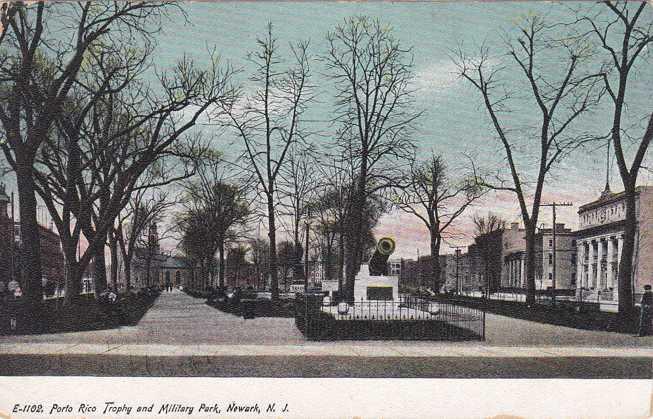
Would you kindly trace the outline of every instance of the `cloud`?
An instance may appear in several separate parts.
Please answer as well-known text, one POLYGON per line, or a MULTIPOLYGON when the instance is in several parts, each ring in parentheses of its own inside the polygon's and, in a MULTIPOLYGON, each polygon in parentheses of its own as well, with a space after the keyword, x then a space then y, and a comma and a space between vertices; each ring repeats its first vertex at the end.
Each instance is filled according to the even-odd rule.
POLYGON ((442 60, 431 63, 424 67, 416 71, 414 79, 414 85, 417 90, 427 93, 432 92, 440 92, 453 87, 459 82, 459 78, 457 74, 457 67, 451 60, 442 60))

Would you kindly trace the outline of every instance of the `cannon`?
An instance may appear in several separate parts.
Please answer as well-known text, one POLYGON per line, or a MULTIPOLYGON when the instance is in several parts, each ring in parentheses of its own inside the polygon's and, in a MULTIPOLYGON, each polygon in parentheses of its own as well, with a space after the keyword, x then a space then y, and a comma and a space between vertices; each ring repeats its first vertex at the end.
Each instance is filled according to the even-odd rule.
POLYGON ((393 239, 388 237, 385 237, 378 240, 375 250, 369 262, 369 271, 370 275, 374 276, 387 275, 387 264, 389 256, 395 251, 395 243, 393 239))

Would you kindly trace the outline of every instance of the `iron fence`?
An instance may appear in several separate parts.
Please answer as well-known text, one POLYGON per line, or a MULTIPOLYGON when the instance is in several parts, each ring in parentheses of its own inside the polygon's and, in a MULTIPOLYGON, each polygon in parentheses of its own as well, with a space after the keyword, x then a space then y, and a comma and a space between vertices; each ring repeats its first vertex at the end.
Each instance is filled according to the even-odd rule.
POLYGON ((362 339, 443 340, 485 340, 485 311, 479 308, 463 306, 447 302, 432 301, 416 297, 404 297, 398 301, 388 300, 362 300, 351 303, 333 303, 324 299, 322 295, 299 295, 295 299, 295 319, 297 327, 308 339, 317 340, 362 339))

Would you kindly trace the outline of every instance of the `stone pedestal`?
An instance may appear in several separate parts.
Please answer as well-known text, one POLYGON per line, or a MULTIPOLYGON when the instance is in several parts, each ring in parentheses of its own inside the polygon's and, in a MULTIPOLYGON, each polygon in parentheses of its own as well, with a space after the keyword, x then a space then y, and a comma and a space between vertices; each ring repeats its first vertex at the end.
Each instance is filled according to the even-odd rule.
POLYGON ((392 298, 397 301, 399 300, 398 283, 398 278, 394 278, 385 276, 374 276, 369 274, 369 266, 366 264, 362 264, 359 273, 356 275, 354 287, 354 295, 355 301, 368 300, 367 295, 368 287, 392 287, 392 298))

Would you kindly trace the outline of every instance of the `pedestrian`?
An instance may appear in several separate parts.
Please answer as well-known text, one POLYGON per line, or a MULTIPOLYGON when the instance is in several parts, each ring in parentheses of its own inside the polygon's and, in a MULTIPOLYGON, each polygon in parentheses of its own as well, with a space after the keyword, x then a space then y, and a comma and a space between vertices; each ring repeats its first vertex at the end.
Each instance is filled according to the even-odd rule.
MULTIPOLYGON (((15 298, 17 293, 15 292, 20 288, 20 284, 16 280, 12 278, 8 283, 7 286, 7 290, 10 297, 14 297, 15 298)), ((18 293, 21 294, 23 293, 18 293)))
POLYGON ((651 285, 644 285, 644 293, 641 300, 640 311, 640 318, 638 334, 640 337, 649 335, 651 319, 651 308, 653 305, 653 294, 651 285))

